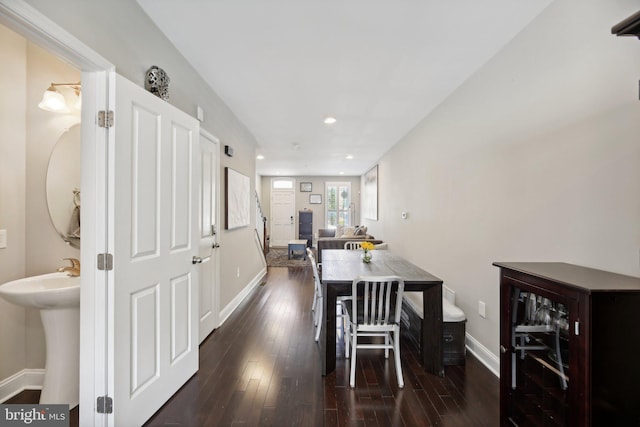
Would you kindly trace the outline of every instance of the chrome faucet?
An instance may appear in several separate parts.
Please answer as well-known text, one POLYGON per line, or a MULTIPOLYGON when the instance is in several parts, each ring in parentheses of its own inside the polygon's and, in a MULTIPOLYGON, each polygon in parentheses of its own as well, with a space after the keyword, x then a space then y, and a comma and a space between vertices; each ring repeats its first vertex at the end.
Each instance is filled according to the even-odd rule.
POLYGON ((56 270, 59 272, 66 272, 68 276, 73 276, 71 277, 80 276, 80 262, 78 259, 72 258, 65 258, 62 260, 67 260, 71 262, 72 266, 67 266, 61 267, 56 270))

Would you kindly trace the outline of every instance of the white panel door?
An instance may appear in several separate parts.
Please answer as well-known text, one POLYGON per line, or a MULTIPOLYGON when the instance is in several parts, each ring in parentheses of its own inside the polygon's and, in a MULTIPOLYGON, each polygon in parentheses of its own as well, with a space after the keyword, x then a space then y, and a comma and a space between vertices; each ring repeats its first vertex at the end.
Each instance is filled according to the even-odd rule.
POLYGON ((205 132, 201 130, 200 137, 200 193, 199 204, 200 210, 199 219, 199 256, 203 264, 199 270, 199 342, 203 341, 218 325, 218 250, 217 235, 219 228, 217 219, 219 218, 218 197, 219 140, 205 132))
POLYGON ((294 239, 295 233, 295 190, 272 190, 271 195, 271 216, 272 216, 270 241, 272 246, 286 246, 289 241, 294 239))
POLYGON ((114 329, 111 334, 113 355, 110 375, 113 379, 113 426, 141 425, 169 399, 198 369, 198 265, 191 263, 198 254, 198 225, 199 123, 193 118, 120 76, 116 76, 115 141, 114 163, 110 169, 114 179, 113 198, 114 225, 113 316, 114 329))

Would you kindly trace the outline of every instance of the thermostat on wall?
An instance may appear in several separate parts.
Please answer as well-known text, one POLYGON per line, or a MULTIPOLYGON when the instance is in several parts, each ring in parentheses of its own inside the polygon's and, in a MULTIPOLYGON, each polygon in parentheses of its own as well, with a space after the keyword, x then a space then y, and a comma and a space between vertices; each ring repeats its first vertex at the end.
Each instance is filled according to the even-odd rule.
POLYGON ((225 145, 225 154, 230 157, 232 157, 234 152, 232 147, 228 146, 230 145, 225 145))

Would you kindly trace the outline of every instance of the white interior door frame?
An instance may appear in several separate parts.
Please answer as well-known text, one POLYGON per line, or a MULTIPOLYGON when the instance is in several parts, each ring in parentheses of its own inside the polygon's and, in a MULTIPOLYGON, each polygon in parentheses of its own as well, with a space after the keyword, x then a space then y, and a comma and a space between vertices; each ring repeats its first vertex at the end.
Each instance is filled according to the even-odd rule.
MULTIPOLYGON (((200 253, 201 258, 210 255, 210 260, 201 272, 200 287, 200 324, 199 339, 201 343, 213 330, 219 326, 220 264, 219 248, 221 227, 220 220, 220 140, 212 134, 201 128, 200 133, 200 142, 201 150, 207 149, 205 144, 211 144, 212 153, 207 158, 212 160, 210 166, 206 169, 203 163, 207 160, 203 155, 202 160, 201 176, 205 178, 205 171, 209 168, 212 175, 210 181, 214 181, 212 190, 213 196, 211 213, 201 206, 200 210, 201 214, 200 224, 203 229, 208 226, 210 227, 215 224, 215 230, 210 230, 209 239, 201 237, 202 249, 207 246, 207 253, 200 253), (204 223, 202 216, 208 216, 212 224, 204 223), (210 278, 213 283, 205 283, 206 278, 210 278), (207 276, 205 268, 209 270, 207 276), (203 288, 209 286, 208 290, 203 288)), ((200 201, 206 200, 205 190, 206 186, 202 184, 200 201)))
POLYGON ((80 393, 80 426, 105 426, 109 424, 109 416, 97 413, 95 409, 97 397, 106 395, 108 391, 106 366, 107 338, 106 272, 97 270, 97 254, 107 252, 106 229, 107 195, 106 170, 107 130, 96 126, 96 118, 99 110, 105 110, 108 105, 108 72, 115 68, 112 64, 44 15, 22 0, 0 0, 0 23, 64 60, 82 71, 83 100, 82 111, 82 169, 81 186, 83 193, 81 261, 83 268, 81 279, 80 393))
POLYGON ((271 217, 270 226, 270 246, 286 246, 287 242, 295 238, 296 208, 295 199, 296 181, 294 178, 283 177, 272 179, 270 185, 270 213, 271 217), (289 182, 291 186, 287 188, 274 188, 277 181, 289 182))

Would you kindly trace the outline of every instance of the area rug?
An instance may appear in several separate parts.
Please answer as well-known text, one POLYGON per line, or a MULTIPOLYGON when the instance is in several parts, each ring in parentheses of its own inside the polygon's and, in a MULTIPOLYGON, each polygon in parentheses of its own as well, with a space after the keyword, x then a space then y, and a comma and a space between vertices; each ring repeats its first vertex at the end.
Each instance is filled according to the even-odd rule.
POLYGON ((268 252, 266 257, 267 261, 267 265, 270 267, 303 267, 309 265, 309 259, 305 260, 302 255, 295 255, 290 259, 288 259, 287 248, 285 247, 283 248, 270 248, 269 252, 268 252))

